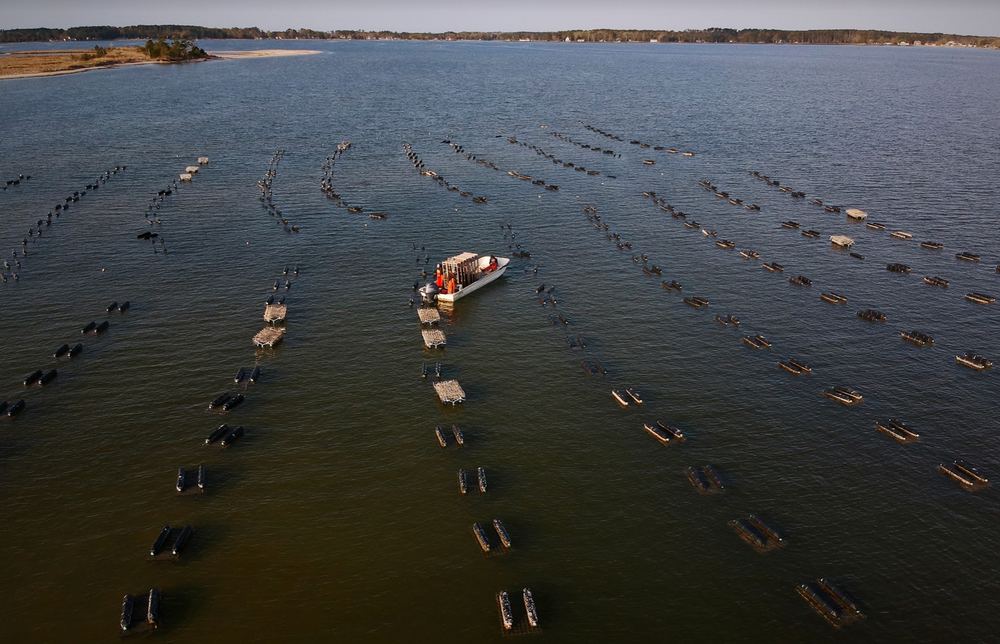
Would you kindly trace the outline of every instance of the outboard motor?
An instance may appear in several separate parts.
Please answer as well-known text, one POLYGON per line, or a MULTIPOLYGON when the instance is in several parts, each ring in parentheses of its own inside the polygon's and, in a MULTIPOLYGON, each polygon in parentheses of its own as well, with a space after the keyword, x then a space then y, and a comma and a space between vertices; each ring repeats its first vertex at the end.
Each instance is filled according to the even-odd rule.
POLYGON ((422 303, 429 304, 433 304, 436 300, 439 289, 433 281, 429 281, 417 291, 420 293, 422 303))

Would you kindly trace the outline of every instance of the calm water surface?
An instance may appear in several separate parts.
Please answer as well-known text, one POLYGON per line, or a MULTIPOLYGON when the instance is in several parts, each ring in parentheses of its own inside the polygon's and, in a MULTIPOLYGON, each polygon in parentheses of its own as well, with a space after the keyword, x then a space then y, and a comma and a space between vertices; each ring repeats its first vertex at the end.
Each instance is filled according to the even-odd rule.
MULTIPOLYGON (((0 256, 21 261, 20 280, 1 283, 0 400, 26 399, 28 411, 0 421, 1 639, 12 642, 113 642, 122 594, 162 589, 163 642, 501 641, 495 592, 533 588, 546 641, 581 642, 723 639, 732 642, 993 640, 998 629, 997 490, 965 491, 934 468, 961 457, 1000 477, 997 374, 958 367, 953 356, 969 351, 1000 358, 998 308, 965 301, 969 290, 997 294, 1000 69, 992 52, 930 49, 323 42, 318 55, 132 68, 0 83, 0 180, 32 176, 0 194, 0 256), (514 259, 503 281, 458 304, 444 319, 447 350, 425 351, 409 297, 422 268, 462 250, 510 254, 510 231, 531 259, 514 259), (795 593, 798 583, 831 576, 860 596, 867 619, 835 630, 795 593), (264 373, 224 422, 246 426, 246 436, 225 451, 202 441, 223 419, 204 410, 240 368, 258 364, 264 373), (293 267, 286 341, 274 350, 254 351, 264 301, 285 265, 293 267), (787 547, 761 554, 740 540, 726 522, 758 512, 787 532, 787 547), (180 562, 149 562, 145 553, 163 525, 193 525, 196 533, 180 562), (345 139, 354 144, 336 163, 333 186, 348 202, 390 215, 380 222, 338 207, 320 192, 321 162, 345 139), (420 369, 439 360, 470 397, 458 409, 440 407, 420 369), (502 518, 516 546, 508 555, 483 557, 470 527, 502 518), (257 186, 277 149, 286 150, 273 181, 274 202, 299 233, 286 233, 260 205, 257 186), (21 247, 29 226, 116 164, 128 168, 87 194, 21 247), (151 198, 203 154, 212 162, 162 203, 152 228, 144 219, 151 198), (200 498, 173 495, 176 467, 208 466, 210 489, 200 498), (725 251, 641 195, 650 190, 738 247, 725 251), (480 205, 419 175, 403 154, 403 141, 449 182, 490 201, 480 205), (723 474, 726 495, 699 496, 684 469, 711 463, 723 474), (873 428, 890 415, 908 419, 922 435, 918 443, 901 445, 873 428), (805 201, 813 199, 866 210, 889 230, 876 232, 805 201), (690 439, 664 448, 641 429, 657 418, 680 426, 690 439), (486 467, 490 494, 460 496, 455 475, 486 467), (865 402, 848 409, 819 396, 822 388, 839 384, 861 390, 865 402), (467 447, 440 449, 432 429, 455 422, 465 430, 467 447), (618 408, 608 391, 632 385, 643 393, 643 407, 618 408), (587 217, 586 204, 634 248, 620 251, 587 217), (60 376, 46 388, 22 388, 25 374, 56 366, 60 376), (506 140, 507 135, 601 175, 573 171, 506 140), (762 208, 749 212, 701 189, 700 179, 762 208), (850 234, 864 262, 832 249, 826 236, 850 234), (812 366, 814 375, 795 378, 775 364, 792 356, 812 366), (748 175, 754 169, 808 195, 798 200, 748 175), (55 347, 82 341, 86 348, 73 362, 52 360, 55 347), (933 336, 934 346, 917 349, 898 336, 913 329, 933 336), (887 314, 885 325, 863 323, 853 312, 870 306, 887 314), (740 342, 745 333, 766 335, 774 348, 757 352, 740 342), (812 240, 777 225, 789 218, 824 235, 812 240), (561 186, 558 193, 506 175, 509 169, 561 186), (497 172, 454 152, 444 138, 503 169, 497 172), (651 278, 630 257, 642 252, 664 272, 651 278), (147 229, 162 235, 167 255, 135 237, 147 229), (689 158, 628 144, 633 140, 697 153, 689 158), (108 334, 80 336, 83 324, 106 319, 108 334), (558 306, 540 306, 535 289, 553 287, 558 306), (599 361, 609 374, 588 377, 580 361, 599 361), (827 289, 850 298, 842 307, 818 300, 827 289), (618 154, 602 155, 555 137, 554 133, 618 154), (129 312, 107 314, 107 303, 129 299, 129 312), (710 300, 707 310, 683 305, 690 294, 710 300), (948 289, 926 286, 924 274, 949 279, 948 289), (712 319, 730 313, 743 321, 737 330, 712 319), (962 249, 984 257, 974 265, 953 258, 962 249), (885 271, 888 261, 909 264, 909 276, 885 271), (568 349, 566 335, 583 336, 587 349, 568 349), (586 129, 580 121, 622 137, 617 142, 586 129), (763 260, 784 264, 785 274, 761 270, 763 260), (684 284, 681 294, 660 287, 663 278, 684 284), (794 287, 788 276, 811 277, 813 287, 794 287), (900 228, 915 235, 911 242, 887 237, 900 228), (919 248, 922 240, 941 241, 943 252, 919 248), (553 327, 548 316, 559 312, 571 323, 553 327)), ((210 49, 254 48, 258 43, 208 42, 210 49)))

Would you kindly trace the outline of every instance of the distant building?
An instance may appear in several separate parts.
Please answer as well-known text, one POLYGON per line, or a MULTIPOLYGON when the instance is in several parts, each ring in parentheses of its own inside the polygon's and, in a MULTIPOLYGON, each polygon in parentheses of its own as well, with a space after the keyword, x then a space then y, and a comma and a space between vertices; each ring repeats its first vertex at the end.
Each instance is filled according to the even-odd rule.
POLYGON ((650 43, 658 43, 658 39, 654 38, 649 40, 650 43))

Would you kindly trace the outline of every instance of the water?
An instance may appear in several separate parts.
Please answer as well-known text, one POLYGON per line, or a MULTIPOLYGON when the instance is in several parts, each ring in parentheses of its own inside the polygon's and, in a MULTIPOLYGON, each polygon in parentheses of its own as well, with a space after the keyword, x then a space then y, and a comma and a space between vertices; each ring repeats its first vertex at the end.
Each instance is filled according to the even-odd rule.
MULTIPOLYGON (((996 490, 968 493, 933 468, 960 456, 998 477, 996 373, 962 369, 953 357, 968 350, 999 357, 997 308, 964 301, 965 291, 997 292, 997 71, 993 52, 932 49, 317 42, 318 55, 134 68, 2 83, 0 178, 33 177, 0 194, 0 248, 7 257, 34 222, 108 168, 129 166, 29 240, 19 281, 0 284, 4 316, 0 397, 27 400, 28 412, 0 422, 4 641, 112 641, 122 594, 157 587, 164 593, 162 641, 498 641, 502 638, 494 593, 533 588, 546 640, 561 642, 722 638, 732 642, 891 641, 987 640, 997 631, 996 490), (531 259, 514 259, 503 281, 460 303, 444 324, 447 350, 424 352, 410 297, 421 267, 463 250, 506 252, 505 222, 531 259), (838 630, 823 622, 794 591, 797 583, 832 576, 860 596, 868 619, 838 630), (287 340, 274 351, 253 351, 263 303, 284 265, 301 267, 288 294, 287 340), (747 172, 756 169, 814 198, 858 208, 915 239, 899 242, 755 181, 747 172), (759 512, 787 532, 788 547, 762 555, 740 541, 726 521, 759 512), (640 194, 649 189, 762 259, 749 262, 685 227, 640 194), (190 548, 178 563, 149 563, 144 553, 166 523, 196 527, 190 548), (334 186, 346 200, 390 216, 381 222, 336 207, 319 190, 322 160, 344 139, 354 145, 335 165, 334 186), (264 370, 242 406, 223 419, 204 411, 243 365, 264 370), (439 360, 470 397, 457 409, 439 407, 419 366, 439 360), (261 207, 256 186, 276 148, 287 150, 274 179, 274 202, 301 232, 287 235, 261 207), (21 390, 23 375, 51 365, 55 347, 81 340, 86 347, 49 388, 21 390), (502 518, 516 547, 506 556, 482 557, 470 526, 502 518), (164 202, 151 229, 142 217, 152 196, 201 154, 212 162, 164 202), (406 140, 431 169, 490 202, 478 205, 417 174, 401 151, 406 140), (208 466, 210 492, 194 499, 171 494, 177 466, 208 466), (696 494, 683 470, 709 462, 723 474, 729 492, 711 497, 696 494), (490 162, 562 186, 553 193, 472 162, 440 142, 447 137, 490 162), (900 445, 873 428, 888 415, 906 418, 922 433, 920 443, 900 445), (456 471, 483 465, 491 481, 489 496, 459 497, 456 471), (202 439, 221 421, 246 426, 247 435, 226 451, 205 447, 202 439), (681 426, 690 440, 664 448, 641 429, 656 418, 681 426), (865 402, 846 409, 818 395, 835 383, 862 390, 865 402), (602 174, 594 177, 556 165, 504 137, 508 135, 602 174), (697 184, 702 178, 763 209, 754 214, 715 198, 697 184), (642 410, 617 408, 608 390, 635 385, 646 398, 642 410), (587 204, 634 248, 621 252, 586 219, 587 204), (461 425, 468 446, 441 450, 432 428, 461 425), (851 234, 864 263, 829 247, 827 235, 851 234), (775 365, 792 356, 812 365, 813 376, 794 378, 775 365), (633 139, 698 153, 690 159, 627 144, 633 139), (911 329, 934 336, 935 346, 918 349, 898 337, 911 329), (787 218, 824 233, 817 241, 777 226, 787 218), (867 306, 885 312, 889 322, 874 327, 853 315, 867 306), (106 318, 112 326, 104 337, 79 336, 80 326, 106 318), (755 352, 740 341, 744 333, 767 335, 774 348, 755 352), (541 307, 534 293, 540 283, 555 287, 558 307, 541 307), (647 277, 629 257, 645 252, 664 276, 647 277), (134 237, 146 229, 163 235, 166 256, 134 237), (617 159, 573 146, 550 133, 621 153, 617 159), (817 298, 826 289, 848 295, 848 305, 832 307, 817 298), (586 376, 583 359, 600 361, 608 375, 586 376), (922 284, 923 274, 951 280, 946 291, 922 284), (580 120, 624 138, 614 142, 581 127, 580 120), (739 316, 739 330, 715 324, 716 314, 739 316), (953 259, 960 249, 982 254, 979 265, 953 259), (129 312, 107 315, 107 302, 127 299, 129 312), (910 276, 884 271, 887 261, 910 264, 910 276), (708 310, 683 305, 689 294, 709 299, 708 310), (584 336, 585 351, 566 348, 568 334, 584 336), (682 295, 659 287, 663 278, 684 284, 682 295), (763 260, 782 263, 786 274, 762 271, 763 260), (800 289, 786 279, 800 273, 815 283, 800 289), (944 252, 921 249, 924 238, 945 243, 944 252), (572 324, 553 328, 547 316, 558 312, 572 324)), ((219 42, 208 49, 254 48, 258 43, 219 42)))

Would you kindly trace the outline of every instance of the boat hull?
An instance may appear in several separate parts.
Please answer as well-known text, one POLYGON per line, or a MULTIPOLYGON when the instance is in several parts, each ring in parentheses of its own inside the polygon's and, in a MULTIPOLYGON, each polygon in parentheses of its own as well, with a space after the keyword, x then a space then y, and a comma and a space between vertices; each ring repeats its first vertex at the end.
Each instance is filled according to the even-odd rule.
MULTIPOLYGON (((452 303, 480 289, 484 286, 497 280, 503 275, 510 261, 510 258, 497 257, 498 268, 493 272, 485 275, 471 284, 460 289, 453 294, 439 293, 436 301, 452 303)), ((488 255, 486 259, 488 262, 488 255)))

